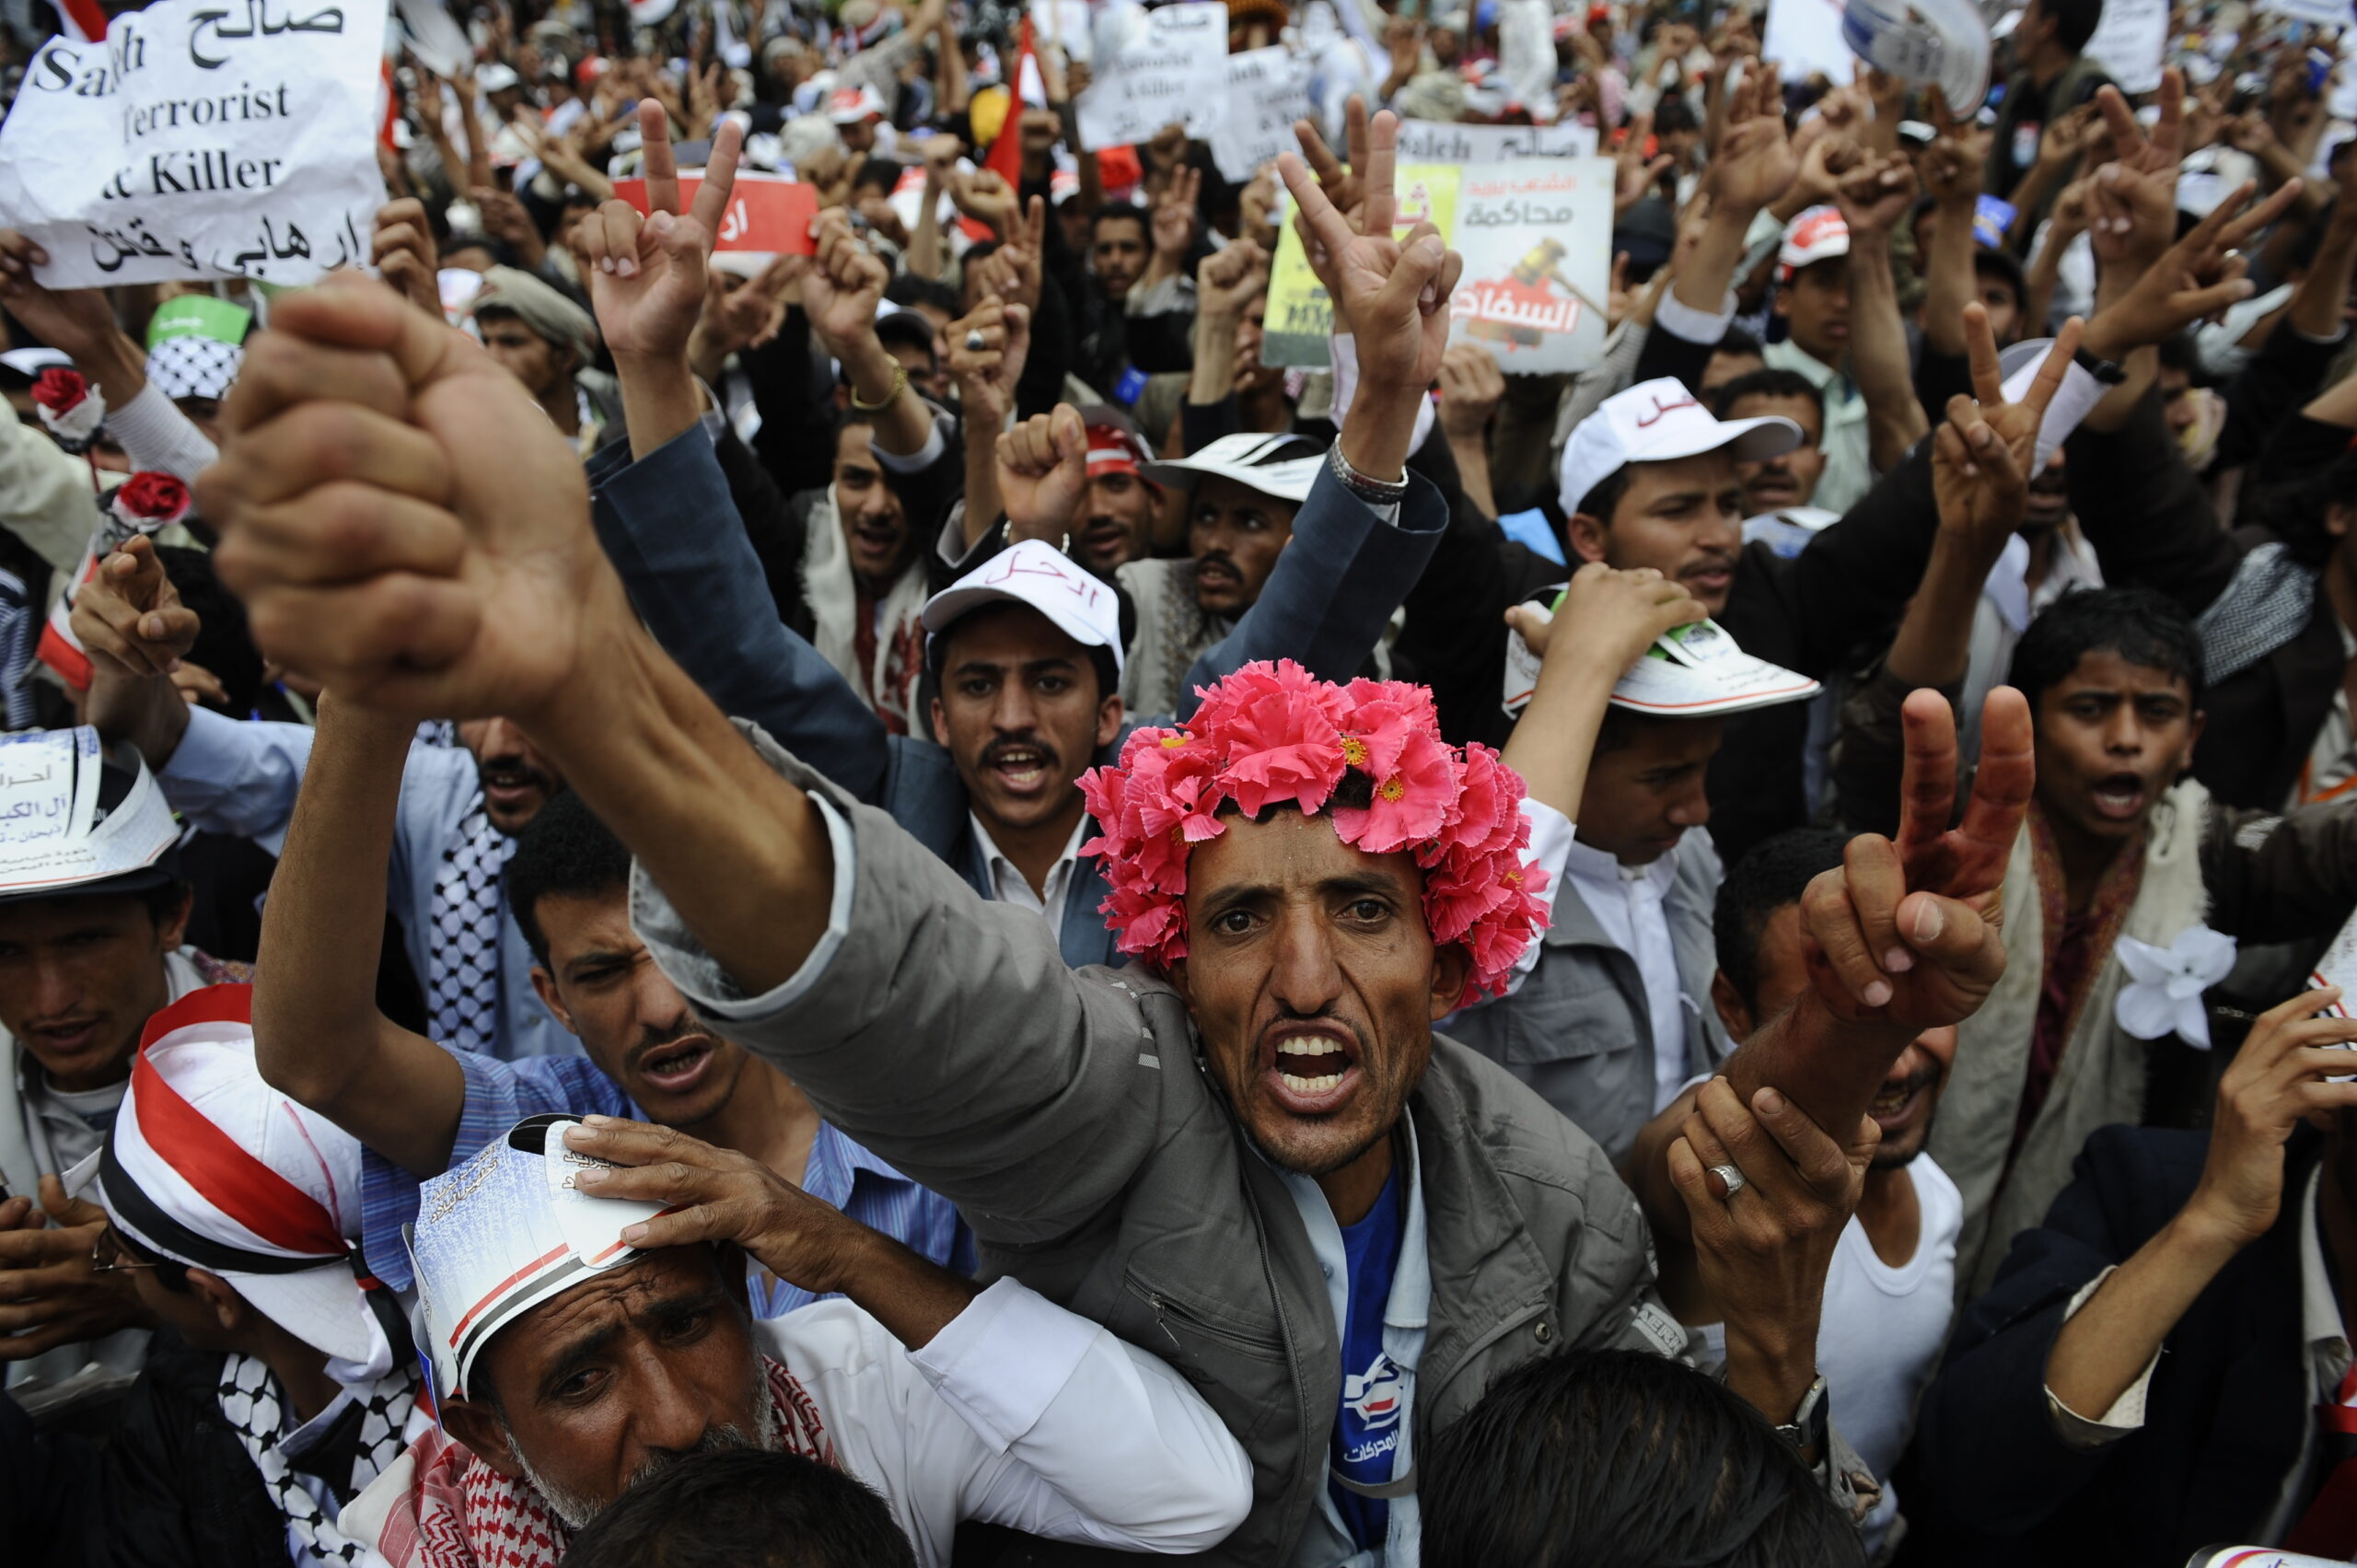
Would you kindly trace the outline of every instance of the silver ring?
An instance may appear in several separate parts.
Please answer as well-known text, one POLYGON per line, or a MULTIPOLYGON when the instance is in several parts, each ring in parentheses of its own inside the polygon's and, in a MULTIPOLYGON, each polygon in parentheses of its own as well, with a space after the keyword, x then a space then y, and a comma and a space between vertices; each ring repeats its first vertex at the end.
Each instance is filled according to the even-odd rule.
POLYGON ((970 329, 964 337, 964 347, 967 352, 977 353, 985 351, 987 347, 987 339, 981 329, 970 329))
POLYGON ((1732 1164, 1720 1164, 1708 1167, 1710 1172, 1720 1177, 1726 1188, 1726 1198, 1730 1200, 1747 1184, 1741 1171, 1732 1164))

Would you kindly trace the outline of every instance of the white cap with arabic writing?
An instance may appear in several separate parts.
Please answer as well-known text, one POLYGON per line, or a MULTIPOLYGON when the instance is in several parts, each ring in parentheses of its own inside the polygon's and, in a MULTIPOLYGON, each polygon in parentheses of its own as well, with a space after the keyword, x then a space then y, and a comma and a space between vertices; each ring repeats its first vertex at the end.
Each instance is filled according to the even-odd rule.
POLYGON ((1803 438, 1796 424, 1778 415, 1720 422, 1696 400, 1680 379, 1664 377, 1631 388, 1607 400, 1575 428, 1561 460, 1559 499, 1566 517, 1577 513, 1592 490, 1629 463, 1677 460, 1732 447, 1737 461, 1758 461, 1792 450, 1803 438))

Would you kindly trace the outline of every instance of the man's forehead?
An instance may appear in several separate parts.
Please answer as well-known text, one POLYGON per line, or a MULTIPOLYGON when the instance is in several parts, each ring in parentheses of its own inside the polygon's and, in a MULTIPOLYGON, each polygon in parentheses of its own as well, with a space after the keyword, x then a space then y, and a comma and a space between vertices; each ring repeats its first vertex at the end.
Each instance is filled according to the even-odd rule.
POLYGON ((1738 399, 1729 407, 1726 417, 1730 420, 1766 416, 1783 416, 1802 428, 1805 445, 1815 445, 1821 435, 1821 408, 1815 401, 1796 394, 1774 395, 1752 392, 1738 399))
POLYGON ((2097 691, 2122 692, 2140 695, 2163 692, 2190 700, 2190 685, 2184 674, 2160 667, 2132 662, 2114 647, 2093 648, 2083 654, 2070 674, 2052 690, 2061 695, 2097 691))
POLYGON ((1190 860, 1189 896, 1222 897, 1254 891, 1304 892, 1338 882, 1386 886, 1411 894, 1421 887, 1421 877, 1410 854, 1374 854, 1341 842, 1328 815, 1306 816, 1288 807, 1279 807, 1265 822, 1254 822, 1238 815, 1224 816, 1225 832, 1196 846, 1190 860))
POLYGON ((538 1304, 497 1335, 482 1353, 507 1365, 542 1365, 587 1335, 622 1328, 656 1307, 692 1301, 712 1293, 718 1283, 708 1247, 684 1247, 651 1251, 625 1264, 590 1275, 550 1299, 538 1304))
POLYGON ((1051 660, 1083 661, 1087 656, 1084 646, 1032 606, 1003 600, 975 610, 953 622, 942 634, 946 642, 943 668, 952 670, 973 668, 1014 668, 1051 660))

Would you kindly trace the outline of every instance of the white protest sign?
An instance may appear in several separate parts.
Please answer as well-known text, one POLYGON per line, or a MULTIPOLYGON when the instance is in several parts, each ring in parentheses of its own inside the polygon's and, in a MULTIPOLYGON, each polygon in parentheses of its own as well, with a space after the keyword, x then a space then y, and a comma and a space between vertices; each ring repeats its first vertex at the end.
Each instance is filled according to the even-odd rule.
POLYGON ((2347 28, 2352 23, 2352 7, 2348 0, 2258 0, 2256 9, 2262 13, 2273 13, 2320 27, 2330 28, 2347 28))
POLYGON ((1033 22, 1035 48, 1053 44, 1062 49, 1068 60, 1089 63, 1093 57, 1090 8, 1086 0, 1031 0, 1030 14, 1033 22))
POLYGON ((1090 86, 1075 102, 1079 139, 1086 151, 1144 143, 1167 125, 1184 122, 1190 139, 1208 139, 1226 107, 1227 8, 1224 3, 1189 3, 1167 6, 1144 14, 1142 27, 1123 29, 1128 35, 1119 50, 1100 50, 1090 86))
POLYGON ((440 0, 394 0, 402 29, 404 43, 428 71, 446 80, 453 78, 474 58, 471 41, 440 0))
POLYGON ((1852 81, 1856 57, 1843 37, 1844 5, 1841 0, 1770 0, 1761 56, 1780 62, 1784 80, 1798 80, 1819 72, 1839 86, 1852 81))
POLYGON ((2156 90, 2161 84, 2170 11, 2169 0, 2105 0, 2098 27, 2086 46, 2085 54, 2101 63, 2109 75, 2124 93, 2138 94, 2156 90))
POLYGON ((1512 162, 1534 158, 1585 157, 1596 155, 1598 145, 1597 133, 1593 127, 1568 122, 1544 126, 1489 125, 1405 120, 1398 127, 1398 159, 1400 164, 1512 162))
POLYGON ((367 265, 374 211, 387 199, 376 157, 375 109, 387 22, 386 0, 162 0, 115 17, 102 44, 53 38, 36 54, 0 135, 0 218, 41 247, 52 260, 37 279, 52 288, 238 275, 278 285, 307 285, 338 265, 367 265))
MULTIPOLYGON (((9 736, 0 745, 0 851, 45 841, 64 839, 75 819, 73 810, 76 776, 75 753, 80 731, 68 730, 26 732, 9 736)), ((95 732, 90 732, 93 757, 96 753, 95 732)))
POLYGON ((1452 342, 1475 342, 1492 352, 1507 373, 1562 372, 1588 368, 1600 359, 1607 323, 1615 168, 1608 159, 1589 157, 1467 167, 1459 181, 1451 241, 1464 257, 1464 272, 1452 297, 1452 342))
POLYGON ((1308 90, 1311 63, 1278 45, 1230 54, 1226 60, 1228 108, 1213 129, 1210 145, 1216 167, 1224 178, 1237 182, 1248 180, 1260 166, 1298 146, 1292 127, 1295 120, 1309 117, 1311 105, 1308 90))

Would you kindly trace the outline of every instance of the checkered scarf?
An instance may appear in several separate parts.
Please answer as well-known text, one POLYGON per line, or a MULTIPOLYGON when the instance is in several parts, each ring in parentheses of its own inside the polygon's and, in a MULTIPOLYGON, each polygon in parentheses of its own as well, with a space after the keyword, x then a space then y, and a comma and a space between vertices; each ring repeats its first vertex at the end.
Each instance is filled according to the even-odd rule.
POLYGON ((197 398, 218 400, 226 396, 242 366, 243 347, 200 335, 171 337, 157 344, 148 353, 146 377, 168 399, 197 398))
POLYGON ((280 1446, 285 1416, 281 1389, 266 1364, 258 1358, 235 1353, 226 1359, 216 1394, 221 1411, 252 1459, 267 1490, 302 1551, 297 1561, 327 1564, 358 1564, 366 1560, 366 1545, 344 1537, 301 1481, 305 1472, 319 1476, 341 1503, 350 1501, 403 1453, 403 1432, 416 1401, 419 1381, 412 1366, 405 1362, 365 1389, 354 1388, 354 1400, 309 1452, 292 1461, 280 1446))

